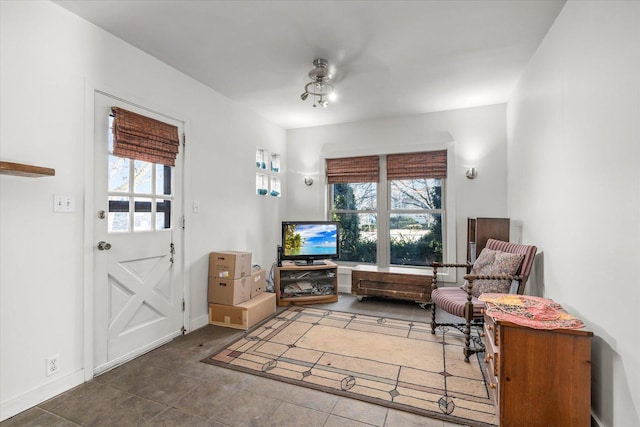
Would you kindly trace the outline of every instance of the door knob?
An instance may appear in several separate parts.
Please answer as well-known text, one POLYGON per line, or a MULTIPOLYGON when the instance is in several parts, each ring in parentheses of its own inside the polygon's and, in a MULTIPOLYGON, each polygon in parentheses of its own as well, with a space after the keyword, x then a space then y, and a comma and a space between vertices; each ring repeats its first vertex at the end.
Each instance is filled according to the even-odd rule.
POLYGON ((104 241, 100 241, 99 243, 98 241, 97 248, 100 250, 110 250, 111 246, 111 244, 104 241))

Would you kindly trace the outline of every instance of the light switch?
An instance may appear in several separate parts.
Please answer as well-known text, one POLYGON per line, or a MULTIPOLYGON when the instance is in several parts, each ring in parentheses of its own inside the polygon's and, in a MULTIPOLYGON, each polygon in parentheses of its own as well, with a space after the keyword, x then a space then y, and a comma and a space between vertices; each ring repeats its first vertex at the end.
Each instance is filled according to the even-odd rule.
POLYGON ((74 212, 75 208, 75 201, 73 196, 63 195, 54 195, 54 202, 53 211, 58 212, 65 213, 74 212))

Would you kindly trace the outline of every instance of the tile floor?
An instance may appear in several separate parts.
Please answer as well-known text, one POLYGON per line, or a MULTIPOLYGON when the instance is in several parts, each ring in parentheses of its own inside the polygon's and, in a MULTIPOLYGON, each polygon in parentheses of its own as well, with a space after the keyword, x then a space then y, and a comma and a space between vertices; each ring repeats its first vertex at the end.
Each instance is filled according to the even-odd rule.
MULTIPOLYGON (((457 425, 367 403, 201 363, 202 359, 244 332, 236 330, 208 325, 169 343, 99 376, 93 380, 64 393, 1 423, 0 427, 19 426, 209 426, 325 426, 452 427, 457 425)), ((426 322, 430 320, 431 311, 411 302, 366 298, 361 302, 351 295, 340 295, 339 302, 313 306, 358 313, 371 314, 426 322)))

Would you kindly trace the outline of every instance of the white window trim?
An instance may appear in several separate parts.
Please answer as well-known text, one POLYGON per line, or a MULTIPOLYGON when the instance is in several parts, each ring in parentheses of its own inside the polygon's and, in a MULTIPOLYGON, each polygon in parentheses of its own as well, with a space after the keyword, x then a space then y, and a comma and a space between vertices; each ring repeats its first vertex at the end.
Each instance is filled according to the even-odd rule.
MULTIPOLYGON (((394 146, 392 150, 388 147, 361 147, 344 150, 344 144, 337 144, 325 145, 320 155, 319 169, 318 173, 319 183, 324 189, 324 208, 325 216, 328 217, 331 206, 330 196, 327 181, 325 167, 328 158, 397 154, 421 151, 434 151, 446 149, 448 153, 447 158, 447 176, 445 186, 445 208, 446 214, 444 220, 443 238, 446 243, 446 251, 443 262, 452 263, 457 262, 457 242, 456 225, 457 221, 455 182, 455 143, 447 132, 442 138, 446 141, 427 145, 423 144, 417 145, 404 145, 394 146)), ((457 273, 455 268, 447 268, 438 272, 438 282, 457 283, 457 273)), ((343 269, 350 269, 358 263, 338 262, 343 269)), ((383 189, 386 204, 388 188, 383 189)), ((378 253, 378 265, 384 267, 380 262, 380 253, 378 253)), ((378 187, 378 197, 382 197, 381 191, 378 187)), ((431 268, 429 267, 422 267, 410 266, 410 268, 431 268)))

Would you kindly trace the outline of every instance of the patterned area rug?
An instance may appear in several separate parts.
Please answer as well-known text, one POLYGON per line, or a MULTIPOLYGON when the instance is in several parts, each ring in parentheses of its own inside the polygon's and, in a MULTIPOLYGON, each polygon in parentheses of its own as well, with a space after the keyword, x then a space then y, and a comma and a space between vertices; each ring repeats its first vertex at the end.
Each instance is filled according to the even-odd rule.
POLYGON ((280 313, 224 349, 204 359, 203 362, 316 389, 430 417, 475 426, 497 425, 495 410, 486 387, 480 363, 480 357, 472 358, 471 363, 465 363, 462 350, 464 336, 455 328, 440 328, 436 335, 431 334, 429 324, 312 308, 294 306, 280 313))

